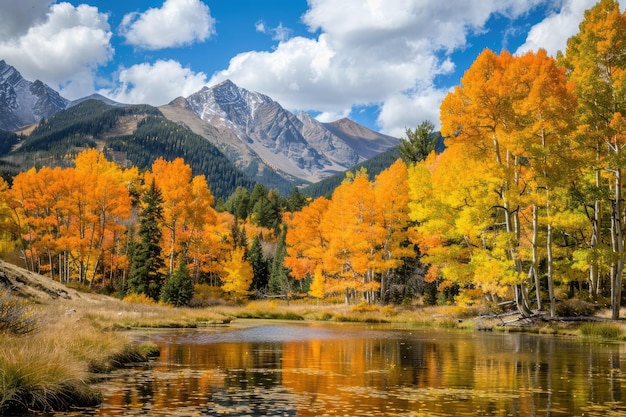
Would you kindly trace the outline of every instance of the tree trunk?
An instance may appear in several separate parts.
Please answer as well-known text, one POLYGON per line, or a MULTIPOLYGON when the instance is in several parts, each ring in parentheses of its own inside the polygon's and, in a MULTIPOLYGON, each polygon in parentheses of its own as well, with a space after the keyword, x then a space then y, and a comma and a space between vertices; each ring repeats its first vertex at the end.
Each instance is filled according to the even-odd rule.
POLYGON ((533 204, 532 209, 532 214, 533 218, 532 223, 533 230, 532 239, 531 246, 532 244, 532 262, 528 274, 529 278, 534 277, 534 280, 536 291, 537 308, 541 311, 542 307, 540 289, 540 284, 537 271, 537 250, 538 228, 538 209, 536 204, 533 204))
POLYGON ((621 301, 622 283, 622 275, 624 267, 624 239, 622 227, 621 175, 621 169, 617 168, 614 173, 615 175, 615 189, 614 193, 615 199, 613 203, 611 226, 612 250, 614 255, 614 259, 611 265, 611 289, 612 319, 618 320, 620 316, 621 301))

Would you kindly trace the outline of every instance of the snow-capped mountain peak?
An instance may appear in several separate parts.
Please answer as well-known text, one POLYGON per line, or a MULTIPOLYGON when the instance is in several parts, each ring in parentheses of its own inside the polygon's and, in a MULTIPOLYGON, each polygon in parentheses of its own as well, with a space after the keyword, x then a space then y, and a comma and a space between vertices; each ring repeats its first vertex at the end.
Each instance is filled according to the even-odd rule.
MULTIPOLYGON (((300 113, 297 117, 266 95, 239 87, 229 80, 211 87, 205 87, 188 97, 182 105, 180 98, 169 104, 189 109, 207 123, 219 129, 227 130, 240 142, 228 144, 220 142, 222 149, 228 147, 225 153, 229 155, 243 155, 241 151, 243 145, 251 152, 245 152, 247 161, 237 161, 244 170, 248 167, 266 166, 288 179, 297 178, 304 182, 314 182, 341 171, 347 170, 368 158, 373 150, 383 151, 397 144, 398 139, 372 132, 357 124, 352 125, 346 124, 332 125, 321 123, 306 113, 300 113), (351 135, 360 128, 369 135, 362 148, 358 138, 351 135), (349 127, 350 132, 342 132, 341 126, 349 127)), ((251 173, 258 176, 261 172, 251 173)))
POLYGON ((69 100, 64 98, 57 92, 39 80, 32 82, 25 80, 17 70, 3 60, 0 60, 0 129, 7 130, 16 130, 50 116, 67 107, 69 100))

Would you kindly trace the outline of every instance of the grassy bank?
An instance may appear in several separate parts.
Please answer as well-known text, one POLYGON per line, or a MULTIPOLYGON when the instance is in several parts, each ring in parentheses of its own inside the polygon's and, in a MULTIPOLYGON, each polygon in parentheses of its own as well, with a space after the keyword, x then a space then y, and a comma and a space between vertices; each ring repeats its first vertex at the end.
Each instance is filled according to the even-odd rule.
POLYGON ((123 332, 100 329, 79 310, 89 311, 90 302, 58 301, 54 303, 38 304, 29 303, 6 295, 0 301, 0 415, 21 413, 29 410, 46 411, 67 409, 73 406, 86 406, 99 404, 102 395, 90 387, 90 383, 99 373, 106 372, 125 363, 146 361, 149 355, 154 353, 154 347, 133 345, 123 332), (30 328, 26 331, 15 332, 15 328, 22 328, 19 322, 28 322, 30 328))

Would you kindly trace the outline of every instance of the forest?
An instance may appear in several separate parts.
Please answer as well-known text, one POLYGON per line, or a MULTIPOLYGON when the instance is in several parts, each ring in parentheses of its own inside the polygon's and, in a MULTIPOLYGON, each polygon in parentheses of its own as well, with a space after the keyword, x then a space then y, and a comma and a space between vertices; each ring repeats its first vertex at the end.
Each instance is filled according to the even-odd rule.
MULTIPOLYGON (((236 187, 227 200, 216 204, 209 174, 199 174, 188 165, 202 166, 202 158, 189 154, 156 159, 146 171, 121 166, 94 149, 78 153, 72 166, 32 168, 1 184, 0 199, 4 254, 16 253, 27 268, 62 282, 75 282, 122 296, 133 294, 180 305, 206 302, 209 295, 239 301, 252 297, 309 297, 340 303, 411 303, 420 296, 423 303, 499 304, 511 301, 524 316, 541 309, 554 317, 558 302, 576 297, 610 307, 614 319, 619 318, 626 253, 622 170, 626 161, 626 17, 614 0, 602 0, 586 13, 578 34, 569 39, 566 50, 553 59, 543 50, 517 55, 484 49, 439 107, 444 150, 429 121, 407 131, 398 150, 403 156, 372 178, 364 168, 349 172, 339 185, 324 196, 310 197, 294 188, 288 197, 261 185, 236 187)), ((145 138, 151 140, 156 123, 167 123, 146 115, 145 138)), ((107 144, 112 151, 125 140, 121 135, 107 144)), ((140 158, 131 147, 124 148, 131 158, 140 158)))
POLYGON ((125 167, 135 166, 142 170, 149 168, 154 161, 160 157, 171 161, 183 157, 195 175, 205 175, 216 198, 226 199, 239 185, 252 189, 255 182, 240 171, 214 146, 204 138, 177 124, 166 119, 157 108, 147 105, 135 105, 115 107, 94 99, 83 102, 40 122, 28 136, 0 131, 0 138, 3 144, 0 148, 0 170, 9 183, 12 176, 31 167, 70 167, 78 153, 88 148, 101 149, 107 158, 125 167))

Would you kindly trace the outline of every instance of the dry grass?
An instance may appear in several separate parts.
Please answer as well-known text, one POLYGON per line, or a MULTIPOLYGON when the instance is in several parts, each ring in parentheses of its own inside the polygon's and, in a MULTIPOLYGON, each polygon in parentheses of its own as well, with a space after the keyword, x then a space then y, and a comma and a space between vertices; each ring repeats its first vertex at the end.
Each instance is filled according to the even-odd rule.
POLYGON ((101 395, 90 388, 89 382, 95 372, 105 372, 124 363, 146 361, 151 348, 143 346, 133 346, 125 333, 101 328, 96 321, 88 319, 90 311, 96 311, 103 316, 110 315, 116 302, 99 304, 88 297, 82 301, 57 300, 54 302, 33 307, 39 310, 40 319, 36 330, 26 335, 16 335, 8 332, 0 333, 0 415, 28 410, 46 411, 63 409, 73 406, 96 405, 101 399, 101 395))
POLYGON ((219 313, 241 319, 253 318, 258 319, 275 319, 369 323, 386 323, 399 324, 410 327, 429 327, 460 328, 465 329, 473 327, 472 323, 448 312, 448 307, 428 307, 410 308, 364 304, 351 305, 339 304, 325 304, 310 300, 299 300, 288 303, 284 301, 270 300, 253 301, 242 307, 221 307, 215 308, 219 313))

